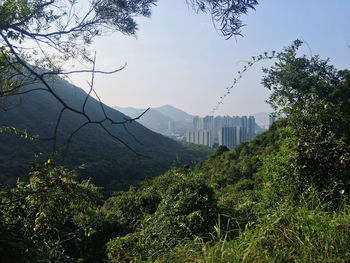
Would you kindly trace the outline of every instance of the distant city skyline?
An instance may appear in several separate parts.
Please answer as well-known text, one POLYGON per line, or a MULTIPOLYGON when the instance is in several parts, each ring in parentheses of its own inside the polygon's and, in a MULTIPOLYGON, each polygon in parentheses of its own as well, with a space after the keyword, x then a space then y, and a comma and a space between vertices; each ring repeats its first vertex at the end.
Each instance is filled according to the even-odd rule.
MULTIPOLYGON (((318 53, 322 59, 330 58, 330 63, 339 68, 349 67, 350 57, 350 32, 347 27, 350 23, 350 0, 325 1, 277 0, 261 1, 256 11, 250 11, 247 16, 242 16, 243 22, 248 25, 241 30, 244 36, 226 40, 214 30, 209 14, 197 14, 186 5, 184 1, 169 1, 161 0, 153 10, 153 16, 149 19, 138 19, 139 27, 137 39, 116 33, 96 39, 90 49, 97 52, 96 67, 101 70, 112 70, 127 63, 125 70, 113 75, 97 75, 95 79, 95 87, 103 102, 110 106, 145 108, 170 104, 193 115, 206 116, 232 83, 236 73, 251 56, 274 50, 278 51, 298 38, 308 42, 301 51, 307 55, 318 53)), ((261 86, 261 66, 270 66, 272 61, 251 67, 214 115, 250 115, 257 112, 271 112, 270 107, 263 101, 268 98, 269 92, 261 86)), ((87 89, 86 81, 91 80, 88 74, 71 76, 73 83, 80 87, 87 89)))
POLYGON ((187 130, 186 135, 186 141, 190 143, 205 145, 211 147, 215 145, 226 145, 230 149, 232 149, 241 143, 251 139, 257 135, 255 129, 256 125, 254 116, 210 116, 208 115, 203 118, 196 116, 193 117, 193 125, 192 129, 187 130))

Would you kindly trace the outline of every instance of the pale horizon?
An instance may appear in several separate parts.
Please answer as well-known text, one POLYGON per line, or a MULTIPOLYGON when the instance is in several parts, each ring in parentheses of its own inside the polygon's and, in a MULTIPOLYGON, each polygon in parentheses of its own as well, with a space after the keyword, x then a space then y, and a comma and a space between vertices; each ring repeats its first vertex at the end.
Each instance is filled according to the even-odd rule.
MULTIPOLYGON (((127 64, 126 68, 113 75, 97 75, 95 81, 95 88, 105 105, 112 106, 141 108, 156 107, 169 104, 192 115, 207 116, 225 92, 232 83, 237 71, 242 69, 246 60, 253 56, 274 50, 279 52, 284 47, 290 45, 296 38, 307 42, 301 51, 307 55, 319 54, 322 59, 330 58, 332 64, 339 68, 347 67, 350 60, 350 33, 347 27, 350 23, 350 1, 343 0, 335 1, 279 1, 262 1, 255 11, 250 11, 247 16, 242 16, 243 22, 248 25, 242 29, 243 36, 226 40, 214 30, 209 14, 197 14, 186 5, 184 1, 162 1, 154 8, 151 19, 138 19, 139 27, 137 38, 126 36, 116 33, 97 38, 90 49, 97 52, 96 67, 101 70, 112 70, 127 64)), ((214 115, 249 115, 259 112, 271 112, 270 108, 264 101, 268 98, 269 92, 261 86, 261 66, 269 66, 273 62, 268 62, 249 69, 214 115)), ((71 76, 74 84, 86 90, 90 75, 71 76)))

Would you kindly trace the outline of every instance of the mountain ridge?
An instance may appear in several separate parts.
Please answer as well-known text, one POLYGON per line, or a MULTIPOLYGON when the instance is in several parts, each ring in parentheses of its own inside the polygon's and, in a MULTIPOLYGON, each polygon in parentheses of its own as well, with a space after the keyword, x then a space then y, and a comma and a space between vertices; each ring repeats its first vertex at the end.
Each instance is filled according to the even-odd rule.
MULTIPOLYGON (((167 170, 180 155, 177 165, 182 165, 205 158, 210 151, 204 147, 198 148, 180 143, 152 131, 135 121, 124 125, 113 125, 107 121, 103 123, 104 127, 94 124, 89 124, 85 126, 72 138, 67 152, 63 147, 66 138, 86 120, 84 116, 65 110, 62 116, 62 120, 57 130, 57 141, 59 148, 63 149, 55 157, 56 162, 72 168, 85 167, 79 170, 80 179, 92 178, 98 186, 106 186, 110 189, 124 188, 135 182, 158 175, 167 170), (125 142, 136 151, 151 158, 140 158, 108 134, 104 128, 125 142)), ((11 126, 21 130, 26 130, 29 134, 44 137, 52 137, 62 105, 48 91, 36 90, 23 95, 14 96, 7 98, 7 103, 11 107, 6 111, 0 109, 0 126, 11 126)), ((11 134, 1 134, 0 139, 1 150, 0 155, 0 182, 15 181, 17 177, 23 177, 29 169, 33 160, 42 161, 51 156, 52 148, 52 142, 30 141, 11 134)), ((51 84, 56 93, 72 108, 81 110, 87 95, 83 90, 58 77, 51 84)), ((86 104, 86 113, 92 121, 98 121, 104 118, 100 102, 93 98, 89 97, 86 104)), ((107 115, 115 121, 123 121, 127 116, 112 108, 102 104, 107 115)), ((24 87, 23 91, 35 88, 45 88, 41 83, 24 87)))

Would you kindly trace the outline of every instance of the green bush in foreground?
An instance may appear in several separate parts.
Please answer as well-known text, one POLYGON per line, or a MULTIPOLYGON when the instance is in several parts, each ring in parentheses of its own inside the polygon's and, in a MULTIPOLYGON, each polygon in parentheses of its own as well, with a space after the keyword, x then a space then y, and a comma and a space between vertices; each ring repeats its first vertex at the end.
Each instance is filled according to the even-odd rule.
POLYGON ((75 181, 75 173, 64 168, 55 166, 49 161, 42 167, 34 167, 33 172, 31 172, 28 183, 18 181, 17 185, 13 188, 9 190, 3 189, 0 193, 1 195, 0 212, 2 244, 0 250, 0 261, 6 262, 10 259, 14 262, 74 262, 81 256, 79 252, 82 238, 89 233, 90 229, 88 229, 75 220, 83 214, 90 213, 96 209, 96 205, 99 195, 95 187, 91 185, 88 181, 80 184, 75 181))
POLYGON ((146 259, 149 257, 154 259, 176 245, 183 240, 192 240, 196 237, 200 237, 205 240, 209 240, 213 231, 217 217, 217 203, 213 189, 206 184, 200 177, 193 175, 184 176, 186 175, 176 174, 180 179, 168 188, 157 208, 156 212, 143 220, 141 230, 137 232, 129 234, 123 237, 118 237, 107 244, 108 255, 111 262, 118 262, 118 260, 126 259, 141 258, 146 259))

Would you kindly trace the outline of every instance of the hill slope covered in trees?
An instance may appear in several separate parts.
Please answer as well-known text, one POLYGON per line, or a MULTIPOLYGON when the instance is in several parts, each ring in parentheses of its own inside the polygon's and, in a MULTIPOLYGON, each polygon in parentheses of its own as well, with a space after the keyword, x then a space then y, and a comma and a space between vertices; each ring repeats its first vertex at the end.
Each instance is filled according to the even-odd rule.
POLYGON ((296 42, 278 55, 279 62, 265 72, 264 85, 272 91, 269 103, 286 116, 278 121, 268 131, 230 151, 224 146, 219 147, 209 158, 193 167, 174 168, 162 175, 143 182, 127 191, 118 191, 101 205, 97 189, 88 182, 78 183, 73 172, 48 162, 41 166, 33 167, 28 183, 18 182, 14 189, 2 188, 0 192, 1 202, 0 225, 1 237, 0 256, 2 261, 11 257, 15 263, 24 259, 28 262, 52 261, 61 262, 270 262, 349 262, 350 222, 349 194, 350 182, 350 114, 348 104, 350 96, 350 71, 336 69, 318 57, 309 58, 296 55, 300 42, 296 42))
MULTIPOLYGON (((81 179, 91 178, 98 185, 116 189, 135 182, 161 174, 172 165, 179 165, 190 164, 206 157, 210 150, 204 147, 191 146, 177 142, 149 130, 135 121, 124 125, 113 125, 106 121, 104 125, 110 133, 122 140, 140 154, 147 157, 139 157, 119 142, 98 125, 90 124, 84 127, 75 134, 67 148, 65 144, 68 137, 75 130, 85 121, 84 117, 74 113, 65 111, 57 130, 57 144, 58 154, 54 157, 57 162, 71 168, 84 167, 78 171, 81 179)), ((52 137, 62 105, 49 92, 42 90, 37 90, 23 95, 8 97, 4 103, 0 115, 0 126, 11 126, 21 130, 25 130, 30 135, 38 135, 42 138, 52 137)), ((0 157, 0 175, 3 183, 10 181, 14 181, 28 172, 31 164, 37 154, 37 160, 45 160, 51 156, 53 141, 31 141, 12 134, 3 133, 0 137, 1 150, 0 157)), ((87 94, 82 90, 57 77, 52 85, 56 93, 71 107, 81 109, 87 94)), ((91 97, 86 102, 86 111, 92 121, 103 119, 103 112, 98 101, 91 97)), ((123 121, 127 116, 115 110, 104 105, 106 114, 115 121, 123 121)), ((21 92, 35 88, 42 88, 41 83, 23 88, 21 92)))
POLYGON ((270 130, 230 151, 225 147, 219 147, 213 156, 189 170, 174 170, 149 182, 144 182, 138 190, 131 189, 114 197, 104 206, 113 214, 120 216, 121 220, 129 216, 137 220, 125 220, 129 234, 117 237, 107 243, 108 255, 112 262, 125 258, 151 262, 344 262, 350 261, 348 246, 350 239, 350 213, 348 200, 350 188, 350 141, 349 126, 350 114, 348 104, 350 96, 350 72, 346 70, 337 70, 319 57, 296 56, 301 41, 297 41, 278 55, 279 61, 272 68, 264 70, 263 84, 272 91, 269 102, 275 109, 287 116, 274 124, 270 130), (124 207, 125 202, 137 208, 138 214, 131 214, 132 209, 124 207))

